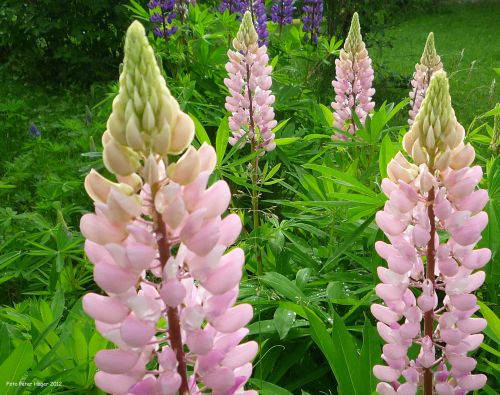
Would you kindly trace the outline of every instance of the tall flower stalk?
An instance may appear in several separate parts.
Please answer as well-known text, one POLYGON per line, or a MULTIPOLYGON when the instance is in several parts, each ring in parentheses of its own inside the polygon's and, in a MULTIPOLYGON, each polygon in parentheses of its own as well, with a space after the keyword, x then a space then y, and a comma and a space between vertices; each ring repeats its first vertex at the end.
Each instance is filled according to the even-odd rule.
POLYGON ((303 31, 306 32, 306 40, 310 40, 311 43, 318 43, 318 37, 323 15, 323 6, 324 8, 323 0, 305 0, 303 8, 303 15, 302 19, 303 23, 303 31))
POLYGON ((174 0, 150 0, 148 3, 148 8, 154 11, 149 20, 154 24, 153 31, 155 36, 164 38, 166 40, 171 36, 177 32, 178 27, 172 24, 173 21, 177 14, 175 11, 176 1, 174 0))
POLYGON ((382 189, 389 199, 382 210, 377 213, 376 222, 389 239, 389 243, 378 241, 375 246, 379 255, 387 261, 388 267, 379 267, 377 271, 381 282, 374 290, 385 304, 373 304, 370 309, 378 321, 377 330, 385 342, 382 356, 387 366, 377 365, 373 368, 374 375, 382 382, 377 385, 377 393, 384 395, 415 395, 421 386, 423 395, 463 394, 482 388, 486 382, 486 375, 472 374, 477 362, 467 354, 479 347, 483 339, 481 332, 486 326, 486 320, 472 316, 478 310, 477 299, 472 293, 482 285, 486 274, 480 270, 489 260, 492 253, 485 248, 473 250, 488 222, 487 214, 482 211, 488 200, 488 191, 476 188, 482 177, 482 169, 478 166, 470 167, 475 155, 473 147, 463 142, 465 130, 457 121, 452 108, 447 77, 443 71, 437 71, 431 79, 428 90, 416 119, 403 141, 404 148, 415 163, 410 163, 400 152, 388 165, 388 177, 382 181, 382 189), (407 354, 413 343, 421 349, 416 359, 410 361, 407 354), (400 383, 400 376, 404 377, 404 383, 400 383))
MULTIPOLYGON (((239 30, 236 37, 233 41, 234 50, 228 50, 229 62, 225 65, 230 77, 223 80, 231 95, 226 98, 226 109, 232 113, 229 119, 229 126, 232 132, 229 142, 233 146, 242 139, 241 146, 249 142, 253 153, 262 149, 264 153, 275 148, 273 128, 277 125, 272 105, 275 99, 270 90, 272 83, 271 75, 272 67, 268 65, 269 59, 266 45, 258 47, 258 35, 253 24, 251 13, 247 11, 244 16, 239 30)), ((252 207, 255 232, 259 227, 259 195, 257 190, 259 181, 259 159, 260 155, 256 155, 252 167, 252 207)), ((258 244, 256 239, 255 248, 257 253, 258 273, 262 274, 263 270, 258 244)))
MULTIPOLYGON (((364 127, 366 118, 375 105, 371 97, 375 94, 375 90, 372 86, 374 74, 370 59, 361 35, 358 13, 354 13, 349 32, 339 57, 335 62, 336 68, 336 78, 331 82, 335 92, 335 100, 331 105, 334 111, 334 122, 333 126, 338 129, 346 131, 353 136, 357 129, 354 119, 354 113, 364 127)), ((347 137, 340 133, 335 133, 331 138, 338 139, 347 140, 347 137)))
POLYGON ((220 6, 219 5, 219 10, 222 14, 225 10, 228 10, 230 14, 231 13, 239 13, 244 14, 247 8, 248 4, 247 5, 247 0, 222 0, 220 6))
POLYGON ((107 295, 89 293, 83 297, 83 308, 96 322, 96 329, 118 348, 99 351, 96 356, 97 373, 94 380, 100 389, 111 394, 157 395, 196 394, 209 389, 212 394, 257 394, 243 389, 252 371, 251 361, 257 353, 257 344, 253 342, 239 344, 249 331, 244 327, 252 317, 252 307, 247 304, 236 305, 245 253, 237 247, 225 252, 236 240, 242 228, 239 217, 233 213, 222 218, 232 196, 224 180, 207 187, 208 180, 215 167, 216 157, 214 149, 204 143, 197 151, 191 144, 194 136, 194 123, 179 107, 167 88, 141 24, 135 21, 128 30, 125 43, 125 57, 119 93, 113 102, 113 110, 102 138, 104 149, 104 163, 108 171, 116 176, 118 182, 112 182, 93 170, 85 179, 85 188, 95 204, 95 213, 83 215, 80 226, 85 239, 85 252, 94 266, 94 279, 107 295))
POLYGON ((272 22, 279 24, 279 30, 280 38, 283 30, 283 27, 293 22, 293 13, 294 9, 293 4, 293 0, 276 0, 272 3, 271 12, 271 18, 272 22))
POLYGON ((267 27, 267 17, 265 9, 265 5, 264 0, 251 0, 249 4, 250 5, 249 9, 252 15, 252 19, 258 36, 258 42, 259 46, 268 45, 268 39, 269 33, 267 27))
POLYGON ((410 97, 410 106, 408 123, 411 125, 417 115, 429 85, 432 75, 436 72, 443 69, 443 65, 441 62, 440 57, 436 52, 433 32, 429 33, 429 34, 419 63, 415 65, 415 71, 411 83, 412 89, 409 95, 410 97))

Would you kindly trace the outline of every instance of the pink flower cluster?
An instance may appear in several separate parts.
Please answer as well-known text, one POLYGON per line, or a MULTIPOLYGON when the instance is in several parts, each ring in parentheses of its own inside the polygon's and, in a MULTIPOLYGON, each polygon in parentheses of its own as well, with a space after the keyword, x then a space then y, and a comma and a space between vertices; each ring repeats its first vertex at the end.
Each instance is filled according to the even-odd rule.
MULTIPOLYGON (((95 199, 96 213, 82 216, 81 229, 86 239, 85 252, 94 265, 94 280, 109 296, 90 293, 83 298, 84 310, 95 319, 97 329, 103 336, 117 345, 119 349, 98 351, 95 363, 100 370, 96 375, 96 384, 104 391, 115 394, 175 395, 181 386, 181 376, 178 371, 180 357, 195 367, 188 383, 190 393, 198 392, 198 381, 212 390, 212 394, 250 394, 255 392, 242 390, 252 371, 251 361, 257 353, 257 343, 249 342, 238 345, 249 331, 244 327, 252 317, 252 307, 246 304, 234 306, 237 297, 244 261, 244 252, 237 247, 224 255, 225 250, 236 240, 241 230, 240 218, 233 213, 221 219, 222 213, 227 209, 231 196, 227 183, 219 180, 207 189, 207 181, 215 165, 215 153, 212 147, 204 145, 199 149, 200 171, 194 181, 184 186, 172 181, 164 182, 151 202, 150 186, 146 183, 141 190, 147 204, 142 208, 140 197, 122 186, 114 185, 98 195, 91 191, 107 184, 95 171, 87 177, 88 190, 95 199), (190 351, 186 355, 172 343, 176 334, 171 333, 171 315, 178 317, 182 332, 177 334, 190 351), (160 215, 159 222, 147 219, 154 209, 160 215), (151 372, 145 366, 152 360, 159 366, 151 372), (169 253, 174 247, 178 247, 176 255, 169 253)), ((160 166, 158 170, 161 179, 165 179, 165 169, 160 166)))
MULTIPOLYGON (((479 347, 484 338, 481 332, 487 324, 483 318, 473 318, 474 313, 478 311, 477 298, 472 293, 482 285, 486 274, 480 270, 490 259, 491 251, 485 248, 473 250, 488 222, 487 214, 482 211, 488 200, 487 190, 475 189, 483 176, 480 166, 469 167, 474 158, 473 148, 464 158, 463 142, 447 157, 447 163, 440 163, 440 169, 435 171, 432 161, 415 166, 400 153, 388 165, 388 177, 382 181, 382 190, 388 198, 383 210, 377 213, 376 222, 388 238, 389 243, 378 241, 375 246, 379 255, 387 261, 388 266, 376 269, 381 282, 376 288, 376 293, 385 303, 371 305, 372 313, 378 321, 377 330, 385 342, 382 358, 387 365, 376 365, 373 369, 374 375, 382 382, 377 385, 378 393, 384 395, 415 395, 420 385, 424 386, 425 394, 462 395, 480 388, 487 382, 484 374, 472 374, 477 362, 467 354, 479 347), (421 351, 415 360, 410 360, 407 355, 409 347, 418 344, 421 351), (405 382, 399 382, 402 375, 405 382)), ((437 113, 423 114, 421 109, 416 127, 428 115, 438 120, 429 126, 436 129, 440 119, 445 119, 437 113)), ((447 111, 450 128, 460 134, 463 130, 451 112, 447 111)), ((426 104, 430 105, 449 92, 445 91, 437 92, 426 104)), ((433 154, 427 145, 428 153, 433 154)))
POLYGON ((228 50, 229 62, 225 65, 230 77, 223 80, 231 95, 226 98, 225 108, 232 113, 228 122, 233 135, 228 142, 233 145, 245 136, 245 142, 250 141, 254 149, 263 149, 268 152, 275 148, 273 128, 277 125, 272 105, 276 99, 270 90, 272 83, 271 75, 272 67, 268 65, 269 59, 266 45, 259 47, 257 43, 258 38, 251 20, 251 16, 248 11, 244 16, 238 37, 232 42, 237 51, 228 50), (250 24, 246 21, 250 19, 250 24))
MULTIPOLYGON (((374 108, 375 104, 372 100, 375 90, 372 86, 374 75, 373 69, 371 65, 371 61, 361 36, 358 15, 356 12, 353 17, 349 33, 339 57, 335 62, 336 68, 336 78, 332 82, 335 93, 335 101, 331 103, 334 113, 334 122, 333 126, 338 129, 346 131, 354 135, 357 129, 353 116, 354 112, 363 126, 366 118, 370 111, 374 108)), ((331 138, 338 139, 347 140, 347 137, 340 133, 336 133, 331 138)))
POLYGON ((124 66, 120 81, 120 91, 113 103, 113 112, 108 121, 108 129, 103 136, 105 167, 119 179, 113 183, 92 169, 85 180, 85 187, 95 206, 95 213, 84 214, 79 225, 86 239, 85 252, 94 266, 94 280, 107 295, 89 293, 83 297, 83 308, 96 322, 96 328, 102 336, 115 344, 118 348, 98 351, 95 360, 98 370, 95 379, 97 386, 105 392, 117 395, 184 395, 204 392, 214 395, 256 395, 256 391, 245 391, 244 386, 252 372, 252 361, 258 350, 258 344, 252 341, 240 344, 249 331, 244 326, 252 319, 253 311, 249 304, 236 304, 244 262, 244 252, 239 248, 228 249, 237 239, 243 226, 237 214, 223 215, 230 203, 231 193, 226 182, 218 181, 209 186, 208 181, 216 166, 216 152, 211 146, 204 144, 197 150, 190 145, 194 135, 194 123, 188 115, 182 112, 167 88, 141 24, 135 21, 127 31, 124 66))

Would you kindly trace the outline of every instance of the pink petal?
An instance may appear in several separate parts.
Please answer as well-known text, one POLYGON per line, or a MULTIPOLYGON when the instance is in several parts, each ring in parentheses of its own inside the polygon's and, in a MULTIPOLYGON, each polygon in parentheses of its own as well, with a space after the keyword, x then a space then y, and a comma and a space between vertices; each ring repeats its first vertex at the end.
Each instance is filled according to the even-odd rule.
POLYGON ((125 394, 129 392, 130 387, 136 384, 137 380, 129 376, 120 374, 111 374, 101 371, 100 371, 95 374, 95 382, 98 387, 105 392, 115 394, 125 394))
POLYGON ((90 316, 96 320, 110 324, 118 323, 125 319, 129 312, 129 308, 117 300, 110 297, 100 295, 93 293, 89 293, 83 296, 82 303, 84 311, 90 316))
POLYGON ((116 265, 104 263, 102 262, 94 266, 94 279, 98 286, 107 292, 115 293, 119 294, 124 292, 135 285, 138 278, 138 276, 116 265))
POLYGON ((226 313, 214 319, 210 322, 212 326, 222 333, 228 333, 233 332, 243 327, 252 319, 253 315, 253 310, 251 305, 247 304, 241 304, 227 310, 226 313))
POLYGON ((124 373, 131 369, 137 362, 139 357, 139 353, 134 351, 126 351, 118 349, 105 349, 98 352, 95 357, 95 361, 96 365, 99 369, 112 374, 117 374, 124 373))
POLYGON ((132 347, 142 347, 146 345, 152 338, 156 332, 154 324, 149 322, 140 320, 133 315, 129 315, 122 325, 121 324, 120 333, 122 338, 126 343, 132 347))

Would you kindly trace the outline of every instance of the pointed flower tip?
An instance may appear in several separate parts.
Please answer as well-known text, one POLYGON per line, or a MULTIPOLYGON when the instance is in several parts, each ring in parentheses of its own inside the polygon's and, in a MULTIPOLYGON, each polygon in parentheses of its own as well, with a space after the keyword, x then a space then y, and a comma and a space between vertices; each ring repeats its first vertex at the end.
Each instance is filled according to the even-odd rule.
POLYGON ((432 67, 440 62, 440 59, 437 54, 435 46, 434 36, 433 32, 430 32, 427 38, 423 53, 421 59, 421 63, 427 66, 428 67, 432 67))
MULTIPOLYGON (((258 36, 253 23, 251 13, 248 11, 246 11, 243 17, 237 36, 237 39, 241 45, 242 44, 247 47, 257 42, 258 36)), ((243 49, 236 44, 235 46, 237 50, 243 49)))
POLYGON ((130 25, 127 31, 127 35, 132 34, 139 34, 143 35, 145 34, 145 30, 143 26, 139 21, 135 20, 130 25))
POLYGON ((344 48, 346 51, 350 51, 354 53, 358 51, 358 48, 362 41, 359 19, 357 12, 356 11, 353 15, 350 28, 345 43, 344 48))
POLYGON ((352 31, 354 33, 359 34, 360 30, 360 26, 359 17, 357 12, 356 11, 353 15, 351 23, 350 32, 352 31))
POLYGON ((134 41, 139 40, 143 37, 145 37, 145 30, 142 24, 138 21, 133 21, 127 30, 126 37, 126 41, 130 41, 130 40, 134 41))
POLYGON ((446 94, 449 96, 449 83, 448 79, 447 74, 444 70, 439 70, 433 74, 430 82, 429 89, 427 96, 431 97, 431 92, 435 96, 431 101, 436 99, 436 96, 440 97, 446 94))

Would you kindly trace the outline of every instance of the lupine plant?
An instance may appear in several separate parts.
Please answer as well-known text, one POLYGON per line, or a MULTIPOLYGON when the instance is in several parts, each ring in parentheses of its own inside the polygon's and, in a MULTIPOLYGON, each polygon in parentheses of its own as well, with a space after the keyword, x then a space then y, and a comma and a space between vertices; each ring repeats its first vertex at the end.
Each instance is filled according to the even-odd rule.
POLYGON ((302 18, 303 24, 303 31, 306 32, 306 40, 310 40, 311 43, 317 43, 320 28, 323 16, 323 0, 305 0, 304 5, 302 10, 304 14, 302 18))
POLYGON ((267 17, 266 13, 264 0, 253 0, 249 3, 250 5, 249 10, 251 11, 252 17, 258 37, 258 42, 259 46, 268 45, 268 39, 269 33, 267 27, 267 17))
POLYGON ((148 8, 154 11, 149 20, 154 24, 153 31, 154 35, 161 38, 167 39, 178 31, 178 27, 171 24, 176 16, 174 9, 176 5, 176 0, 150 0, 148 3, 148 8))
POLYGON ((219 10, 221 13, 227 10, 231 13, 239 13, 244 14, 247 8, 247 0, 222 0, 220 6, 219 5, 219 10))
POLYGON ((409 95, 410 97, 410 107, 408 124, 412 124, 420 108, 422 102, 424 98, 432 76, 436 72, 443 69, 443 65, 441 62, 440 57, 436 52, 433 32, 429 33, 429 34, 419 63, 415 65, 415 71, 411 83, 412 89, 409 95))
POLYGON ((380 266, 377 271, 382 283, 376 286, 376 292, 385 304, 373 304, 370 309, 378 321, 377 330, 385 342, 382 357, 388 366, 376 365, 373 369, 374 375, 382 382, 377 385, 378 393, 384 395, 415 395, 421 386, 423 395, 465 394, 485 386, 486 376, 482 374, 472 374, 477 362, 466 354, 479 347, 484 337, 480 333, 486 326, 486 319, 472 317, 478 309, 477 298, 473 294, 485 281, 485 272, 480 270, 490 260, 491 252, 486 248, 473 250, 488 222, 488 215, 482 211, 488 200, 487 190, 475 189, 482 177, 482 169, 478 166, 470 167, 475 157, 475 152, 471 144, 464 144, 465 130, 458 122, 452 109, 447 76, 444 71, 438 71, 433 76, 419 112, 410 130, 403 138, 404 149, 412 159, 412 164, 400 151, 388 165, 387 172, 389 177, 383 180, 382 189, 389 199, 382 210, 377 213, 376 222, 389 239, 389 243, 378 241, 375 246, 379 255, 387 261, 388 268, 380 266), (415 359, 410 360, 407 354, 413 343, 421 350, 415 359), (400 383, 400 376, 404 376, 404 383, 400 383))
POLYGON ((249 331, 243 327, 252 319, 252 307, 247 304, 234 305, 237 298, 245 255, 239 247, 225 253, 241 232, 241 222, 236 213, 221 217, 228 207, 231 195, 228 185, 222 180, 207 188, 207 182, 216 164, 216 154, 211 146, 204 144, 197 150, 190 144, 194 136, 194 122, 180 108, 167 87, 141 24, 135 21, 127 31, 123 72, 120 77, 120 90, 113 102, 113 108, 103 138, 105 167, 118 179, 114 183, 92 170, 85 180, 85 188, 95 204, 95 213, 84 215, 81 220, 81 230, 86 239, 85 252, 94 265, 94 279, 108 296, 90 293, 83 298, 83 308, 96 322, 96 329, 119 348, 99 351, 95 359, 98 369, 94 380, 99 388, 111 394, 160 395, 193 394, 209 388, 212 394, 256 394, 242 389, 252 372, 251 361, 257 353, 257 344, 253 342, 239 344, 249 331))
POLYGON ((293 10, 294 12, 293 0, 275 0, 272 5, 271 10, 271 21, 279 25, 280 37, 284 26, 291 24, 293 21, 293 10))
MULTIPOLYGON (((272 105, 275 99, 270 90, 272 83, 271 74, 272 68, 268 63, 269 59, 265 45, 259 47, 258 42, 259 38, 253 23, 251 14, 248 10, 244 16, 238 32, 233 42, 234 50, 228 50, 229 62, 225 65, 230 77, 223 80, 231 95, 226 98, 226 109, 232 113, 229 119, 229 127, 233 133, 228 142, 232 145, 242 146, 250 142, 252 152, 262 151, 254 157, 252 167, 252 182, 254 186, 252 197, 252 207, 254 223, 254 229, 259 228, 258 205, 259 198, 256 188, 259 176, 259 156, 275 148, 273 128, 277 125, 272 105)), ((258 271, 262 274, 262 262, 258 257, 258 271)))
MULTIPOLYGON (((369 113, 375 106, 372 96, 375 94, 375 90, 372 86, 374 74, 370 59, 361 35, 358 13, 354 13, 351 24, 350 29, 343 48, 340 52, 339 58, 335 60, 336 70, 336 78, 331 82, 335 92, 335 100, 331 105, 334 111, 334 127, 354 135, 357 129, 356 122, 354 118, 354 113, 361 124, 365 125, 365 120, 369 113)), ((331 138, 338 139, 347 140, 346 135, 339 133, 335 133, 331 138)))

